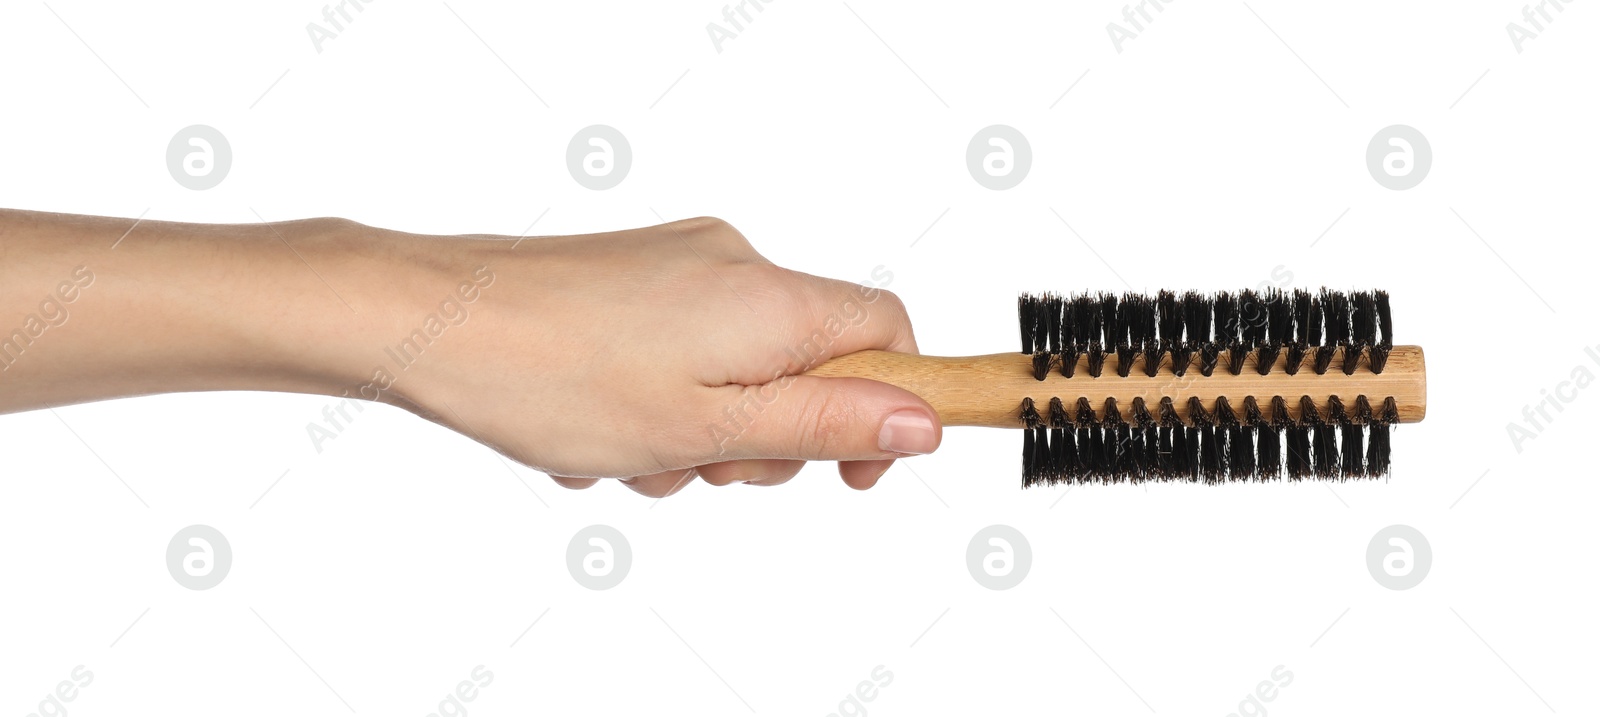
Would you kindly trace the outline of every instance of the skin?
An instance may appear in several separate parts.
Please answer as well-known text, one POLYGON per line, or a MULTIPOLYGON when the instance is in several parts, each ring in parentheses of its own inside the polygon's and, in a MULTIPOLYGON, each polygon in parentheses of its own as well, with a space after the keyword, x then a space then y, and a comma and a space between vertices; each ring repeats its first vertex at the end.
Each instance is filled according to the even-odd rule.
POLYGON ((232 390, 285 391, 380 400, 465 434, 573 489, 612 477, 647 497, 669 496, 698 476, 709 484, 781 485, 812 460, 837 461, 846 485, 869 489, 897 458, 934 451, 942 434, 934 409, 911 392, 867 380, 798 375, 830 357, 866 349, 917 352, 911 324, 899 299, 886 291, 790 271, 765 260, 736 229, 717 219, 700 218, 626 231, 560 237, 427 236, 374 228, 338 218, 241 225, 181 224, 0 209, 0 413, 105 399, 183 391, 232 390), (402 368, 392 352, 410 338, 412 359, 402 368))

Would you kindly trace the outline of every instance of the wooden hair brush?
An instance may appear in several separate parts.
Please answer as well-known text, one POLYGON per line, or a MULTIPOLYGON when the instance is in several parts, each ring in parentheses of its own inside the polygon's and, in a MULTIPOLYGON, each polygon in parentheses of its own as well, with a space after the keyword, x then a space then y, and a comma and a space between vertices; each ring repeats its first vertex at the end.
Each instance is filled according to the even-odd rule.
POLYGON ((1387 292, 1269 291, 1207 294, 1024 294, 1018 299, 1022 352, 968 357, 932 357, 868 350, 834 358, 807 373, 818 376, 868 378, 907 389, 932 404, 945 426, 982 426, 1024 429, 1023 485, 1157 480, 1214 482, 1304 478, 1341 479, 1388 476, 1391 425, 1421 421, 1426 411, 1425 366, 1420 346, 1395 346, 1387 292))

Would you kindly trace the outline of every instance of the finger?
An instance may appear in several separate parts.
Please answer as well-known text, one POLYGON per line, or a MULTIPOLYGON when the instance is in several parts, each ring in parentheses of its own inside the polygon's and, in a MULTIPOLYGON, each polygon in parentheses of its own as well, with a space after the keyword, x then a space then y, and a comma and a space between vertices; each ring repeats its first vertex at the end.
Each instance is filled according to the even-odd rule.
POLYGON ((790 481, 795 475, 787 475, 768 479, 749 481, 745 485, 760 487, 771 487, 781 485, 790 481))
POLYGON ((839 472, 846 485, 857 490, 866 490, 872 488, 894 463, 894 460, 867 460, 863 461, 840 461, 839 466, 839 472))
POLYGON ((635 477, 619 481, 636 492, 652 498, 664 498, 677 492, 693 480, 696 474, 696 469, 688 468, 635 477))
POLYGON ((733 458, 764 458, 814 460, 879 460, 933 452, 940 443, 942 432, 934 409, 915 394, 889 384, 858 378, 825 378, 801 375, 781 378, 763 386, 727 387, 734 392, 754 392, 754 396, 728 396, 737 400, 748 398, 759 407, 725 433, 727 439, 718 445, 720 454, 733 458))
MULTIPOLYGON (((897 295, 885 289, 820 277, 805 275, 810 281, 810 313, 819 320, 816 325, 839 332, 827 347, 827 355, 831 357, 869 349, 878 349, 906 353, 919 353, 910 319, 904 304, 897 295)), ((886 284, 891 277, 883 279, 886 284)))
POLYGON ((577 478, 554 475, 552 474, 548 476, 559 485, 565 488, 576 490, 586 489, 597 483, 599 479, 589 478, 577 478))
POLYGON ((702 479, 711 485, 724 486, 736 483, 747 483, 765 485, 775 485, 789 480, 803 468, 806 462, 798 460, 764 459, 747 459, 708 464, 700 466, 696 469, 702 479))

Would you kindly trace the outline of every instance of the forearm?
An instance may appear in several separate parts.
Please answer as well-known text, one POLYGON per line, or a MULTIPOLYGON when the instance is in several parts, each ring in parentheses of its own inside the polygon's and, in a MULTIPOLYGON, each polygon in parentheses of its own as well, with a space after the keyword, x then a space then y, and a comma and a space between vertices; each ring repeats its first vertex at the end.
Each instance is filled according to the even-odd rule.
POLYGON ((414 284, 428 284, 428 263, 413 261, 414 248, 421 238, 390 234, 342 220, 319 219, 269 224, 231 225, 184 224, 0 210, 0 412, 163 392, 214 390, 268 390, 340 394, 365 381, 359 357, 365 345, 374 351, 414 284))

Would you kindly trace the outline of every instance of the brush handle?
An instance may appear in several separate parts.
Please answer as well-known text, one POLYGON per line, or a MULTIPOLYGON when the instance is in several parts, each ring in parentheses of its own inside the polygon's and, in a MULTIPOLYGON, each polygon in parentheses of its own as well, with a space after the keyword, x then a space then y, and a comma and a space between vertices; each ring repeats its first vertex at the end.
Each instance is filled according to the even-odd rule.
POLYGON ((1179 416, 1188 419, 1187 404, 1191 396, 1198 397, 1207 411, 1215 411, 1218 396, 1225 396, 1236 409, 1251 395, 1264 407, 1274 395, 1286 398, 1292 419, 1299 419, 1299 398, 1310 395, 1319 408, 1326 408, 1328 396, 1336 395, 1349 407, 1363 394, 1376 407, 1387 397, 1395 398, 1401 423, 1422 421, 1426 411, 1426 384, 1423 352, 1420 346, 1394 346, 1382 374, 1373 374, 1364 362, 1351 376, 1341 371, 1342 350, 1336 352, 1330 368, 1320 376, 1312 369, 1314 351, 1307 354, 1300 370, 1292 376, 1285 369, 1287 358, 1281 354, 1267 376, 1258 374, 1255 351, 1246 358, 1243 371, 1237 376, 1227 371, 1227 350, 1212 376, 1204 377, 1194 365, 1181 377, 1172 374, 1167 356, 1155 378, 1144 375, 1141 357, 1127 378, 1116 375, 1116 356, 1109 356, 1100 378, 1089 376, 1087 357, 1081 357, 1073 379, 1053 369, 1043 381, 1034 379, 1031 355, 1012 353, 967 357, 938 357, 869 350, 836 357, 807 372, 811 376, 865 378, 894 385, 919 395, 936 409, 944 426, 1022 427, 1018 412, 1023 398, 1030 397, 1041 407, 1055 396, 1070 406, 1084 396, 1102 419, 1106 398, 1115 398, 1120 410, 1126 413, 1136 397, 1142 397, 1153 412, 1163 396, 1172 398, 1179 416))

